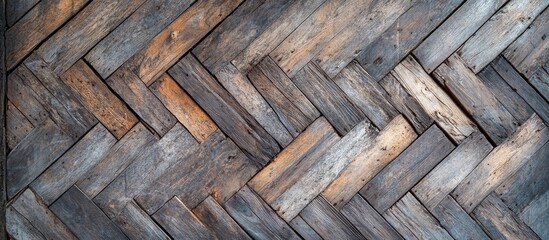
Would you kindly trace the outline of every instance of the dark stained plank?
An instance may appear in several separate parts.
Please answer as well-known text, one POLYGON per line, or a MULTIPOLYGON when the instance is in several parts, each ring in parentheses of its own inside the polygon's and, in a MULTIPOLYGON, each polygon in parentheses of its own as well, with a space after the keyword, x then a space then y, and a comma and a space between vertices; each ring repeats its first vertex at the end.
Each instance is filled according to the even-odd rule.
POLYGON ((139 194, 137 195, 136 200, 142 208, 150 214, 154 213, 158 209, 166 202, 174 196, 178 196, 181 201, 189 208, 194 208, 211 194, 218 202, 223 203, 242 187, 258 170, 254 163, 228 138, 225 137, 221 131, 217 131, 198 147, 191 150, 192 154, 176 163, 168 170, 160 176, 139 194))
POLYGON ((210 195, 192 211, 202 223, 212 231, 216 238, 221 239, 251 239, 246 233, 216 201, 210 195))
POLYGON ((166 240, 171 239, 163 229, 159 227, 149 215, 145 212, 133 201, 126 205, 126 206, 122 212, 116 218, 112 219, 125 234, 128 238, 133 239, 143 240, 156 239, 162 239, 166 240))
POLYGON ((306 207, 301 211, 300 215, 323 239, 366 239, 356 228, 351 222, 336 209, 325 199, 321 196, 318 196, 306 207))
POLYGON ((66 151, 75 141, 75 140, 62 131, 53 121, 47 120, 40 125, 36 126, 10 153, 7 157, 6 174, 6 181, 7 185, 6 190, 8 198, 12 198, 15 194, 24 188, 29 184, 37 177, 52 163, 66 151))
POLYGON ((198 144, 189 132, 181 124, 176 124, 168 133, 157 142, 144 154, 139 156, 120 173, 103 191, 92 199, 111 219, 117 216, 132 199, 152 184, 155 184, 155 180, 174 165, 176 163, 183 160, 193 153, 198 144))
POLYGON ((290 226, 304 239, 311 240, 322 240, 322 236, 321 238, 316 231, 309 226, 300 216, 297 216, 289 222, 290 226))
POLYGON ((415 129, 416 133, 421 134, 433 123, 433 119, 430 118, 420 105, 395 78, 389 72, 383 79, 378 82, 383 87, 387 94, 387 98, 390 102, 392 106, 402 114, 403 114, 410 123, 415 129))
MULTIPOLYGON (((356 58, 364 68, 375 80, 379 80, 388 73, 405 57, 456 8, 460 5, 463 0, 446 0, 442 1, 436 0, 429 0, 425 1, 417 1, 408 9, 399 16, 388 29, 374 39, 365 44, 356 58)), ((384 5, 386 1, 382 1, 384 5)))
POLYGON ((405 239, 453 239, 443 227, 439 223, 418 201, 411 193, 407 193, 404 197, 384 213, 383 216, 405 239))
POLYGON ((46 109, 42 104, 42 98, 32 88, 28 87, 29 79, 33 82, 37 81, 30 71, 24 66, 22 65, 15 69, 7 78, 7 89, 6 94, 9 100, 30 122, 34 126, 40 125, 44 121, 50 118, 50 115, 46 109))
POLYGON ((328 78, 318 66, 312 63, 308 63, 302 70, 298 72, 292 80, 295 84, 311 101, 326 118, 335 128, 339 133, 343 135, 350 131, 353 127, 365 118, 364 114, 360 110, 359 108, 348 99, 343 91, 332 81, 328 78))
POLYGON ((11 26, 15 23, 22 17, 33 7, 41 0, 6 0, 5 3, 6 18, 6 22, 7 28, 11 26))
POLYGON ((360 194, 356 194, 341 210, 342 214, 368 239, 402 239, 399 233, 374 209, 360 194))
POLYGON ((548 207, 549 199, 549 191, 546 191, 543 195, 532 201, 519 215, 522 220, 542 239, 547 239, 549 236, 549 229, 545 226, 547 226, 547 217, 549 214, 549 205, 548 207))
POLYGON ((121 70, 111 75, 106 81, 107 84, 138 114, 140 118, 144 120, 158 135, 162 136, 165 134, 176 124, 177 120, 172 114, 162 103, 133 72, 121 70))
POLYGON ((127 60, 142 48, 156 35, 166 27, 190 6, 195 0, 154 0, 145 2, 123 22, 104 38, 87 53, 85 58, 90 65, 98 72, 101 77, 106 78, 110 75, 127 60))
POLYGON ((452 194, 456 201, 469 213, 488 195, 494 190, 506 179, 518 171, 536 151, 540 149, 549 139, 549 129, 537 115, 533 115, 530 119, 517 129, 513 135, 509 137, 506 141, 494 149, 456 188, 452 194))
POLYGON ((111 92, 107 86, 93 71, 85 62, 79 60, 60 77, 66 85, 69 86, 73 93, 88 110, 92 112, 97 119, 118 139, 122 138, 138 121, 131 111, 127 108, 123 102, 111 92))
POLYGON ((427 209, 431 211, 475 168, 486 156, 494 148, 481 132, 476 132, 472 134, 461 143, 418 183, 411 189, 416 197, 427 209))
POLYGON ((152 216, 170 235, 173 239, 213 239, 214 235, 210 230, 206 228, 194 214, 176 197, 174 197, 169 201, 159 210, 152 216))
POLYGON ((472 213, 472 216, 481 224, 488 235, 493 239, 540 239, 519 217, 506 207, 506 205, 493 193, 487 196, 472 213))
POLYGON ((246 185, 245 185, 224 204, 225 209, 240 226, 247 232, 249 236, 255 239, 300 239, 296 233, 254 192, 246 185))
POLYGON ((392 119, 398 115, 398 113, 388 100, 388 95, 378 83, 362 68, 358 62, 354 61, 348 64, 333 80, 347 95, 367 117, 371 120, 374 125, 380 129, 384 128, 392 119))
POLYGON ((68 190, 57 200, 50 206, 51 211, 56 215, 70 228, 77 238, 82 239, 128 239, 113 222, 82 192, 75 186, 73 186, 68 190))
POLYGON ((471 218, 451 196, 448 195, 430 212, 438 219, 440 223, 449 233, 454 239, 490 239, 477 223, 471 218))
POLYGON ((237 145, 243 149, 248 156, 260 166, 263 166, 270 161, 273 156, 281 150, 277 143, 241 105, 207 72, 194 56, 189 54, 169 70, 170 74, 186 91, 210 116, 225 133, 234 140, 237 145))
POLYGON ((549 74, 545 69, 541 68, 539 68, 528 80, 539 93, 544 97, 546 101, 549 101, 549 74))
POLYGON ((514 130, 518 124, 514 118, 496 98, 493 94, 472 71, 470 71, 459 56, 455 54, 451 56, 434 71, 434 76, 442 86, 449 90, 470 115, 471 114, 478 124, 487 134, 490 139, 498 145, 502 143, 514 130))
POLYGON ((470 38, 469 38, 457 52, 464 60, 466 64, 474 73, 478 73, 503 51, 509 45, 533 22, 535 17, 543 11, 549 4, 549 2, 542 0, 512 0, 504 6, 495 14, 470 38))
MULTIPOLYGON (((12 69, 41 42, 75 14, 83 7, 84 7, 89 0, 46 0, 44 1, 36 1, 37 3, 25 16, 6 31, 6 65, 7 69, 12 69)), ((27 3, 32 1, 10 0, 8 6, 23 7, 27 3)), ((10 13, 9 8, 7 13, 10 13)))
POLYGON ((45 239, 77 239, 78 236, 73 235, 71 231, 62 218, 57 218, 60 217, 50 210, 45 203, 29 189, 26 189, 12 205, 13 208, 23 216, 38 230, 42 233, 45 239))
POLYGON ((11 149, 15 148, 15 147, 34 127, 30 121, 9 101, 7 101, 6 118, 6 136, 7 146, 11 149))
POLYGON ((175 81, 172 77, 167 74, 163 74, 160 78, 153 83, 149 88, 151 91, 178 120, 182 124, 186 127, 189 132, 193 135, 198 142, 203 142, 218 129, 214 122, 211 119, 179 85, 175 81))
POLYGON ((85 193, 88 197, 92 198, 96 196, 130 164, 136 159, 147 153, 148 151, 156 140, 149 130, 140 123, 138 123, 119 141, 111 148, 105 157, 104 157, 77 182, 77 185, 81 191, 85 193))
POLYGON ((414 56, 427 72, 430 73, 435 69, 447 58, 453 53, 491 17, 507 0, 486 0, 484 1, 466 1, 447 19, 418 46, 413 52, 414 56))
POLYGON ((53 202, 74 184, 85 174, 91 169, 106 155, 109 150, 117 141, 102 124, 98 124, 64 154, 36 179, 30 185, 36 193, 43 199, 45 203, 49 205, 53 202))
POLYGON ((11 206, 6 209, 6 213, 5 217, 6 221, 6 229, 7 233, 11 238, 16 239, 41 240, 45 240, 46 238, 22 215, 18 212, 11 206))
POLYGON ((116 0, 114 1, 105 0, 101 1, 94 1, 89 4, 65 25, 45 42, 40 47, 36 52, 43 58, 46 63, 51 65, 53 71, 57 74, 61 74, 87 53, 91 48, 118 25, 144 2, 144 0, 116 0))

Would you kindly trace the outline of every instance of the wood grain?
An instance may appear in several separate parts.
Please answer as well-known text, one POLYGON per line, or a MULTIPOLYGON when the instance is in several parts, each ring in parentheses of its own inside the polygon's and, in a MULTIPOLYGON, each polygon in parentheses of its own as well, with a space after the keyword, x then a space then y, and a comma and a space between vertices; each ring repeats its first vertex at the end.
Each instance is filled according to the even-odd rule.
POLYGON ((549 198, 549 192, 546 191, 543 195, 533 201, 520 213, 519 217, 542 239, 546 239, 549 235, 549 232, 545 226, 547 213, 548 213, 547 209, 548 209, 547 205, 549 198))
POLYGON ((25 83, 30 79, 35 79, 31 72, 24 66, 20 66, 7 76, 7 88, 6 95, 9 100, 30 122, 33 126, 37 126, 50 117, 50 115, 44 106, 42 105, 40 96, 31 88, 25 83))
POLYGON ((11 206, 6 209, 6 230, 10 237, 16 239, 41 240, 45 240, 46 238, 23 216, 12 207, 11 206))
POLYGON ((9 27, 13 25, 15 23, 22 17, 41 0, 7 0, 6 2, 5 0, 6 17, 5 24, 9 27))
POLYGON ((310 225, 305 222, 300 216, 297 216, 289 222, 290 226, 304 239, 313 240, 320 240, 322 239, 315 230, 310 227, 310 225))
POLYGON ((534 73, 533 74, 528 80, 539 93, 544 97, 546 101, 549 101, 549 74, 545 69, 541 68, 539 70, 534 73))
POLYGON ((16 146, 34 127, 30 121, 9 101, 7 101, 6 110, 6 139, 8 148, 12 149, 16 147, 16 146))
POLYGON ((251 239, 246 233, 216 201, 211 196, 207 198, 194 209, 193 208, 193 213, 212 231, 216 238, 221 239, 251 239))
POLYGON ((454 239, 490 239, 477 223, 471 218, 451 196, 446 195, 442 201, 431 211, 434 216, 438 219, 440 223, 449 233, 454 239))
POLYGON ((402 239, 399 233, 359 194, 356 194, 341 210, 342 214, 368 239, 402 239))
POLYGON ((162 239, 166 240, 171 239, 168 235, 163 229, 159 227, 149 215, 145 212, 133 201, 126 205, 123 211, 113 220, 117 225, 125 234, 128 238, 133 239, 143 240, 154 239, 162 239))
POLYGON ((176 197, 174 197, 169 201, 158 211, 152 216, 170 235, 172 238, 179 239, 211 239, 214 237, 211 231, 205 227, 195 215, 176 197))

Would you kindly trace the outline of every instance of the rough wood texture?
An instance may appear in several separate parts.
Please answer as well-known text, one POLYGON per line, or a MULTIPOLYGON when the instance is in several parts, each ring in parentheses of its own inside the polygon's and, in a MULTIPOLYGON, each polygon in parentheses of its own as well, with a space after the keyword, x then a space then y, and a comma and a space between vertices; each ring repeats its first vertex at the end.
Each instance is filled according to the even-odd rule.
POLYGON ((218 239, 251 239, 244 231, 215 200, 210 196, 194 209, 193 212, 205 225, 209 227, 209 228, 218 239))
POLYGON ((393 227, 359 194, 356 194, 341 211, 343 214, 367 239, 402 239, 399 233, 395 231, 393 227))
POLYGON ((204 226, 196 216, 176 197, 174 197, 169 201, 159 210, 152 216, 173 238, 180 239, 211 239, 213 236, 212 232, 204 226))
POLYGON ((468 215, 452 197, 447 196, 430 212, 438 219, 440 223, 449 233, 453 238, 458 239, 490 239, 477 223, 468 215))
POLYGON ((140 239, 144 240, 151 239, 162 239, 167 240, 171 238, 165 233, 163 229, 158 226, 148 214, 139 207, 134 201, 128 203, 122 212, 113 220, 129 239, 140 239))

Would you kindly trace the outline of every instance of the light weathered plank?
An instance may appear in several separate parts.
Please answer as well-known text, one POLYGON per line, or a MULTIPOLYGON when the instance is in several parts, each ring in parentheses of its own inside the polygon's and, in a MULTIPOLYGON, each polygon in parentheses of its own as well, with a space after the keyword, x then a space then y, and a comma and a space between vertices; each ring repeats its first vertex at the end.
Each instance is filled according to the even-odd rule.
POLYGON ((533 115, 530 119, 517 129, 513 135, 509 137, 506 141, 494 149, 453 191, 452 195, 461 206, 469 213, 491 192, 497 188, 505 179, 511 176, 520 169, 534 153, 542 147, 549 139, 549 129, 537 115, 533 115))
MULTIPOLYGON (((52 0, 48 1, 35 1, 36 5, 20 20, 14 25, 6 31, 6 65, 8 70, 13 68, 42 41, 80 10, 89 0, 52 0)), ((11 0, 12 4, 7 4, 18 8, 23 7, 27 3, 32 2, 27 0, 23 1, 17 0, 11 0)), ((10 13, 9 8, 7 13, 10 13)))
POLYGON ((40 198, 34 192, 27 188, 12 205, 15 210, 23 216, 38 230, 42 233, 45 239, 78 239, 69 229, 63 219, 49 210, 46 204, 42 202, 40 198))
POLYGON ((485 0, 483 1, 467 1, 460 6, 450 17, 424 40, 413 52, 418 61, 429 74, 435 69, 446 59, 453 53, 499 9, 507 0, 485 0))
POLYGON ((514 118, 496 98, 492 93, 473 72, 469 70, 460 57, 455 54, 451 56, 434 71, 434 75, 440 84, 451 92, 470 115, 471 114, 478 124, 487 134, 490 139, 498 145, 504 141, 514 130, 518 124, 514 118))
POLYGON ((6 118, 6 136, 7 146, 11 149, 15 148, 15 147, 34 127, 30 121, 10 102, 12 101, 7 101, 6 118))
POLYGON ((453 101, 435 82, 422 68, 413 57, 409 56, 398 65, 395 68, 391 73, 418 102, 429 116, 456 142, 459 143, 465 139, 469 135, 476 130, 476 126, 471 121, 453 101))
POLYGON ((174 197, 169 201, 159 210, 152 216, 170 235, 173 239, 212 239, 213 235, 211 231, 204 226, 196 216, 176 197, 174 197))
MULTIPOLYGON (((452 143, 436 125, 434 125, 427 130, 415 141, 376 175, 360 190, 360 194, 379 212, 384 212, 404 195, 451 151, 455 148, 452 143)), ((395 137, 395 134, 390 134, 387 138, 395 137)), ((365 171, 370 168, 364 168, 365 171)), ((406 144, 402 149, 408 145, 406 144)))
POLYGON ((534 73, 533 74, 528 80, 537 90, 545 99, 547 101, 549 101, 549 73, 543 68, 539 68, 539 70, 534 73))
POLYGON ((179 83, 210 116, 225 133, 234 140, 237 145, 243 149, 248 156, 260 166, 262 166, 269 162, 274 155, 280 151, 278 144, 240 104, 207 72, 194 56, 189 54, 185 57, 177 64, 169 70, 170 75, 179 83))
POLYGON ((110 75, 127 60, 142 48, 156 35, 188 8, 196 0, 153 0, 144 2, 141 6, 96 45, 86 54, 85 58, 92 67, 98 72, 101 77, 106 78, 110 75))
POLYGON ((6 190, 8 198, 12 198, 17 193, 33 181, 37 177, 52 163, 66 151, 75 141, 75 140, 62 131, 53 121, 47 120, 32 130, 10 153, 7 157, 6 172, 6 190))
POLYGON ((305 208, 301 211, 300 215, 323 239, 366 239, 351 222, 336 209, 325 199, 321 196, 318 196, 305 208))
POLYGON ((431 211, 476 167, 486 156, 494 148, 481 132, 475 132, 467 138, 439 164, 432 170, 416 185, 411 189, 416 197, 427 209, 431 211))
POLYGON ((175 81, 172 77, 167 74, 163 74, 160 78, 153 83, 149 88, 156 96, 177 119, 180 123, 184 125, 195 138, 199 142, 203 142, 218 129, 214 122, 210 118, 192 99, 175 81))
POLYGON ((216 201, 210 196, 200 204, 192 211, 197 217, 205 225, 212 231, 216 238, 221 239, 251 239, 246 233, 216 201))
POLYGON ((368 239, 402 239, 399 233, 374 209, 360 194, 356 194, 341 210, 342 214, 368 239))
POLYGON ((7 0, 5 1, 6 21, 7 27, 9 27, 16 23, 19 19, 25 15, 29 10, 37 4, 41 0, 7 0))
POLYGON ((407 193, 404 197, 384 213, 382 214, 393 227, 406 239, 453 239, 444 228, 440 226, 439 222, 425 209, 411 193, 407 193))
POLYGON ((280 120, 275 112, 246 76, 241 73, 231 64, 225 64, 225 65, 217 67, 218 69, 215 75, 220 83, 249 114, 256 119, 259 124, 283 147, 285 147, 290 143, 293 138, 280 120))
POLYGON ((96 118, 118 139, 125 135, 137 122, 137 118, 133 114, 125 105, 122 101, 113 94, 102 80, 98 78, 85 62, 79 60, 60 77, 64 83, 70 87, 75 95, 86 108, 93 113, 96 118))
POLYGON ((245 185, 224 204, 225 209, 244 230, 254 239, 300 239, 296 233, 254 192, 249 187, 245 185))
POLYGON ((442 201, 431 211, 433 215, 437 218, 440 223, 449 233, 454 239, 490 239, 477 223, 471 218, 451 196, 446 195, 442 201))
POLYGON ((144 154, 140 156, 124 169, 103 191, 92 199, 110 218, 116 217, 133 198, 146 188, 155 183, 156 179, 173 166, 176 162, 181 161, 189 156, 198 145, 198 144, 189 132, 181 124, 176 124, 168 133, 157 142, 144 154))
POLYGON ((156 140, 154 136, 140 123, 139 123, 131 130, 119 141, 112 147, 104 158, 103 158, 77 182, 77 185, 88 197, 93 198, 98 194, 132 162, 136 159, 145 154, 146 154, 156 140))
POLYGON ((91 169, 106 155, 108 151, 116 142, 116 140, 103 125, 99 124, 91 130, 80 140, 36 179, 30 185, 36 193, 43 199, 45 203, 49 205, 53 202, 74 184, 85 174, 91 169))
POLYGON ((5 214, 6 222, 6 229, 7 233, 11 238, 16 239, 41 240, 45 240, 46 238, 22 215, 18 212, 11 206, 6 209, 6 216, 5 214))
POLYGON ((519 215, 522 220, 542 239, 547 239, 549 236, 549 229, 545 226, 547 226, 547 217, 549 214, 549 191, 546 191, 543 195, 532 201, 519 215))
POLYGON ((509 45, 533 22, 535 17, 541 13, 549 4, 549 2, 542 0, 512 0, 504 6, 485 23, 472 37, 468 39, 458 51, 458 53, 464 60, 464 61, 474 73, 478 73, 503 51, 509 45))
POLYGON ((321 238, 316 231, 310 227, 310 225, 305 222, 300 216, 297 216, 289 222, 290 226, 304 239, 311 240, 322 240, 322 236, 321 238))
POLYGON ((493 192, 485 198, 472 213, 472 216, 481 224, 488 235, 493 239, 539 239, 539 237, 515 214, 509 209, 506 206, 493 192))
MULTIPOLYGON (((128 239, 115 224, 82 192, 75 186, 73 186, 68 190, 57 200, 50 206, 51 211, 61 219, 74 234, 79 239, 128 239)), ((61 240, 65 238, 57 238, 61 240)))
POLYGON ((128 238, 141 240, 158 239, 158 240, 162 239, 166 240, 171 239, 151 218, 148 214, 141 209, 134 201, 128 203, 122 212, 113 220, 118 226, 125 234, 128 238))

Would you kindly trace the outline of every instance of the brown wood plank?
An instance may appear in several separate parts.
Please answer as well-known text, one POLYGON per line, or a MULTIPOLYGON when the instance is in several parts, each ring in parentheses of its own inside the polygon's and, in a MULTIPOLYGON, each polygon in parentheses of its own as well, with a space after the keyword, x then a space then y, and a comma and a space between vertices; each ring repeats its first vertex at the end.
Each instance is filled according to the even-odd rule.
POLYGON ((41 0, 6 0, 5 3, 6 19, 6 23, 7 27, 9 27, 16 23, 20 18, 24 16, 27 12, 37 4, 41 0))
POLYGON ((322 240, 322 236, 321 238, 316 231, 310 227, 310 225, 305 222, 300 216, 297 216, 289 222, 290 226, 304 239, 311 240, 322 240))
POLYGON ((533 74, 528 80, 539 93, 544 97, 546 101, 549 101, 549 73, 543 68, 539 68, 539 70, 534 73, 533 74))
POLYGON ((113 222, 82 192, 74 185, 49 207, 55 215, 57 215, 71 230, 77 238, 82 239, 128 239, 113 222))
POLYGON ((454 239, 490 239, 477 223, 471 218, 451 196, 446 195, 446 197, 431 211, 434 216, 438 219, 440 223, 449 233, 454 239))
POLYGON ((549 201, 549 191, 546 191, 543 195, 532 201, 519 215, 522 220, 542 239, 547 239, 549 236, 549 231, 546 226, 547 220, 547 216, 549 212, 548 209, 547 204, 549 201))
POLYGON ((159 227, 149 215, 145 212, 133 201, 126 205, 126 206, 122 212, 113 220, 118 226, 125 234, 128 238, 133 239, 141 240, 158 239, 162 239, 166 240, 171 239, 163 229, 159 227))
POLYGON ((221 239, 251 239, 246 233, 216 201, 210 196, 200 204, 192 211, 197 217, 205 225, 212 231, 216 238, 221 239))
POLYGON ((7 146, 11 149, 15 148, 18 143, 31 131, 34 127, 30 121, 9 101, 7 101, 6 116, 6 136, 7 146))
POLYGON ((152 216, 170 235, 173 239, 212 239, 214 236, 212 232, 206 228, 194 214, 176 197, 174 197, 169 201, 159 210, 152 216))
POLYGON ((22 215, 18 212, 11 206, 6 209, 6 216, 5 214, 6 222, 6 229, 7 233, 11 238, 16 239, 41 240, 45 240, 46 238, 22 215))
POLYGON ((249 115, 243 107, 239 105, 235 99, 207 72, 194 56, 188 55, 170 69, 169 73, 210 116, 225 133, 234 140, 237 145, 243 149, 248 156, 260 166, 263 166, 270 161, 273 156, 281 150, 275 140, 265 131, 253 117, 249 115))

